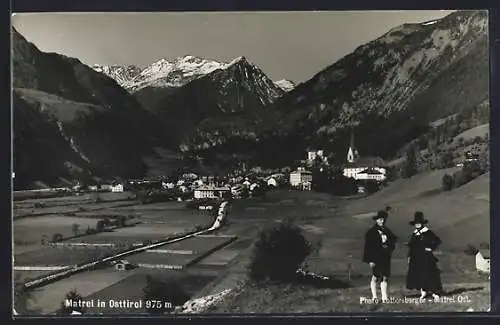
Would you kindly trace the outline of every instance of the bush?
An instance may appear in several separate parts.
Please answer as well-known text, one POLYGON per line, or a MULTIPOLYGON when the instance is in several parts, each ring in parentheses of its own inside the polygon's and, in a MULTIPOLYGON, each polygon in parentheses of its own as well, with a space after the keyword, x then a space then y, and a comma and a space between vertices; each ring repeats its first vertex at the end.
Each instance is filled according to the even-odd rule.
POLYGON ((69 306, 65 303, 71 301, 75 303, 78 303, 78 301, 83 301, 83 297, 74 289, 73 289, 65 295, 65 299, 61 302, 61 306, 60 313, 63 315, 70 315, 74 310, 83 314, 86 310, 82 307, 75 307, 69 306))
POLYGON ((376 181, 368 180, 365 185, 366 185, 366 189, 368 192, 369 193, 373 193, 377 192, 380 188, 380 184, 376 181))
POLYGON ((58 233, 54 234, 53 234, 52 238, 52 242, 58 242, 62 241, 64 237, 63 236, 62 234, 58 233))
POLYGON ((479 164, 473 163, 467 163, 461 170, 454 173, 453 178, 453 184, 455 188, 459 187, 471 181, 479 176, 485 172, 480 168, 479 164))
POLYGON ((45 208, 46 206, 46 204, 42 202, 38 202, 34 204, 34 207, 37 208, 45 208))
POLYGON ((96 230, 97 232, 101 232, 104 231, 105 226, 105 222, 103 220, 99 220, 98 222, 97 220, 96 226, 96 230))
POLYGON ((454 181, 452 176, 448 174, 445 174, 442 179, 442 184, 443 190, 448 191, 450 191, 453 187, 453 185, 454 181))
POLYGON ((452 151, 447 151, 439 155, 440 167, 443 168, 449 168, 454 166, 454 156, 452 151))
POLYGON ((296 272, 299 267, 312 250, 311 244, 305 239, 301 232, 300 228, 290 223, 284 223, 277 227, 270 229, 262 230, 260 237, 255 246, 253 259, 249 267, 249 272, 250 278, 258 282, 268 280, 276 282, 289 282, 296 279, 296 272))
POLYGON ((176 306, 182 306, 185 302, 189 300, 189 296, 176 282, 166 282, 153 278, 149 274, 146 278, 146 285, 143 289, 143 297, 144 301, 158 301, 158 304, 154 303, 150 305, 145 306, 146 310, 151 314, 155 314, 160 315, 166 312, 170 312, 174 310, 176 306), (169 302, 172 306, 169 306, 164 303, 169 302))
POLYGON ((402 169, 402 177, 405 178, 409 178, 413 176, 418 173, 417 164, 417 160, 416 153, 415 149, 412 147, 407 150, 405 157, 406 158, 402 169))

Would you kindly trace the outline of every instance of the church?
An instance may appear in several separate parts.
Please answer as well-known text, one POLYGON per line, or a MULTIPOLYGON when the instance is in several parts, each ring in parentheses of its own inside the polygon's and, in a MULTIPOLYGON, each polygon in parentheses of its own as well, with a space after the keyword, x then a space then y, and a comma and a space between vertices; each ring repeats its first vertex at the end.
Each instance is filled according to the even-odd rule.
POLYGON ((387 170, 385 162, 379 157, 361 157, 358 151, 355 146, 354 139, 354 132, 351 132, 351 138, 350 143, 347 154, 347 160, 344 166, 343 171, 344 176, 358 180, 375 180, 380 182, 384 181, 387 177, 387 170))

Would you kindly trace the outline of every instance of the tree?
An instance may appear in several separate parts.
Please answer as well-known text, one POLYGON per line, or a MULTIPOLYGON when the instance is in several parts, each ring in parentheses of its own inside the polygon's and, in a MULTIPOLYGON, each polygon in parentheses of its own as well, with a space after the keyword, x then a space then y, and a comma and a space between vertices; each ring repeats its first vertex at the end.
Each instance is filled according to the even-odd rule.
POLYGON ((116 220, 117 220, 117 226, 120 227, 124 227, 126 223, 126 217, 122 215, 119 215, 116 220))
POLYGON ((79 232, 79 225, 75 223, 72 226, 72 231, 75 237, 76 236, 77 236, 79 232))
POLYGON ((448 168, 453 167, 454 163, 453 164, 454 156, 452 151, 447 151, 440 155, 440 162, 441 168, 448 168))
POLYGON ((175 282, 165 282, 154 278, 149 275, 146 278, 146 285, 143 289, 143 300, 150 302, 145 307, 148 313, 159 315, 173 311, 176 306, 181 306, 191 297, 175 282))
POLYGON ((83 301, 83 299, 82 295, 77 292, 76 289, 74 289, 70 291, 65 295, 65 298, 61 303, 60 313, 64 315, 69 315, 74 311, 78 312, 83 314, 85 312, 85 308, 83 307, 75 306, 77 305, 79 301, 83 301))
POLYGON ((442 182, 443 190, 448 191, 450 191, 453 187, 453 178, 451 175, 447 174, 445 174, 442 179, 442 182))
POLYGON ((98 222, 97 220, 96 226, 96 230, 97 232, 101 232, 104 231, 105 225, 103 220, 99 220, 98 222))
POLYGON ((380 185, 377 181, 373 180, 368 180, 365 182, 366 188, 366 189, 368 192, 369 193, 373 193, 377 192, 380 188, 380 185))
POLYGON ((274 228, 264 230, 260 233, 260 237, 255 246, 253 254, 253 258, 249 267, 249 274, 252 279, 258 282, 268 280, 278 282, 290 282, 296 280, 296 273, 299 267, 312 250, 311 244, 305 238, 302 234, 300 228, 290 223, 284 223, 279 226, 274 228))
POLYGON ((63 236, 62 234, 58 233, 54 234, 53 234, 52 238, 52 242, 58 242, 62 241, 64 237, 63 236))
POLYGON ((405 162, 403 166, 403 172, 402 174, 403 178, 409 178, 417 174, 417 162, 416 151, 414 147, 410 147, 407 151, 406 153, 405 162))

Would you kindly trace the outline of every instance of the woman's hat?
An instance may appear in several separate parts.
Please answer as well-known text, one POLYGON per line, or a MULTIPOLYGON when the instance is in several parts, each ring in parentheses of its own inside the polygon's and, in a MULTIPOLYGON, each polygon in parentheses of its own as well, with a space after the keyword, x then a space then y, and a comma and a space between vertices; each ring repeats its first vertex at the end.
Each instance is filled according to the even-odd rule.
POLYGON ((424 214, 422 212, 418 211, 419 212, 415 212, 414 216, 414 220, 410 221, 411 226, 412 225, 419 224, 424 224, 428 223, 428 220, 424 218, 424 214))
POLYGON ((376 220, 381 218, 386 219, 388 218, 388 214, 387 211, 383 210, 379 210, 381 211, 378 211, 376 215, 371 218, 374 220, 376 220))

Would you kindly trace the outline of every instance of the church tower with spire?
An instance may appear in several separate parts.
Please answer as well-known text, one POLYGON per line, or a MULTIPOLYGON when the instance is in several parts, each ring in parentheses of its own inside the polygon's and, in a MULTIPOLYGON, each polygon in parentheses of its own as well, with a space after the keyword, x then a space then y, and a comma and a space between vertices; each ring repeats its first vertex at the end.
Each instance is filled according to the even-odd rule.
POLYGON ((355 146, 354 139, 354 132, 352 129, 351 132, 350 144, 347 155, 347 162, 352 164, 356 162, 359 156, 358 152, 355 146))

